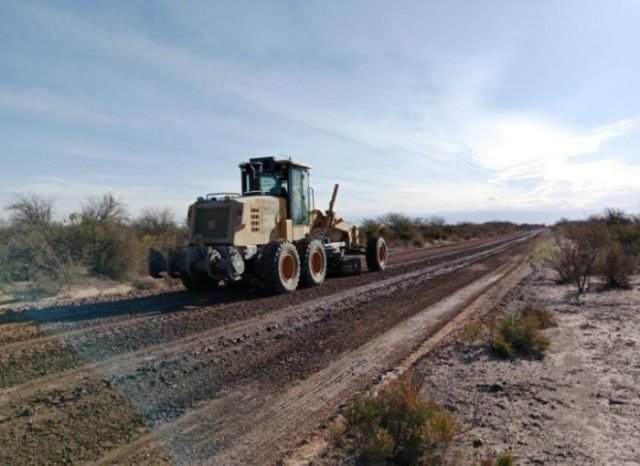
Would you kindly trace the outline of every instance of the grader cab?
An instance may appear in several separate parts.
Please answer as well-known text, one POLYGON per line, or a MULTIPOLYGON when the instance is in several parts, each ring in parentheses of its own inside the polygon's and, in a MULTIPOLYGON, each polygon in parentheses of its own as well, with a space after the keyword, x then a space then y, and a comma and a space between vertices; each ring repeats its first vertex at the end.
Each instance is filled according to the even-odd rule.
POLYGON ((387 262, 387 247, 383 237, 373 236, 362 242, 357 228, 336 217, 334 207, 338 189, 335 185, 329 208, 325 213, 315 209, 314 193, 309 183, 309 166, 292 160, 277 160, 272 157, 263 157, 240 164, 242 193, 212 193, 198 199, 189 207, 187 220, 189 232, 188 245, 162 253, 152 248, 149 252, 149 274, 157 279, 164 273, 181 280, 188 290, 203 290, 215 288, 222 280, 229 283, 255 281, 272 294, 291 292, 300 286, 305 287, 320 285, 328 274, 340 275, 361 273, 361 262, 359 256, 365 256, 368 269, 372 271, 383 271, 387 262))

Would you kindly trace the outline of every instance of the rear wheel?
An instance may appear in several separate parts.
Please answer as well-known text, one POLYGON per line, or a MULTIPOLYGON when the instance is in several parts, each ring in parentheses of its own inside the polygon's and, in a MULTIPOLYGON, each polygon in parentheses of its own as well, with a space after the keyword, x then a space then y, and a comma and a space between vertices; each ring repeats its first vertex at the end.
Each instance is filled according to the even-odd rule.
POLYGON ((271 294, 277 294, 293 292, 297 288, 300 277, 300 259, 296 248, 291 242, 272 242, 263 247, 259 261, 259 277, 265 290, 271 294))
POLYGON ((385 240, 379 236, 372 236, 368 238, 366 250, 366 258, 367 266, 370 271, 381 271, 385 269, 387 264, 387 246, 385 240))
POLYGON ((154 278, 161 278, 161 272, 167 271, 167 261, 163 255, 158 250, 151 248, 148 251, 148 263, 147 261, 149 275, 154 278))
POLYGON ((297 242, 296 246, 300 260, 300 286, 307 287, 316 286, 322 284, 325 279, 327 271, 327 260, 326 253, 320 240, 314 239, 304 239, 297 242))

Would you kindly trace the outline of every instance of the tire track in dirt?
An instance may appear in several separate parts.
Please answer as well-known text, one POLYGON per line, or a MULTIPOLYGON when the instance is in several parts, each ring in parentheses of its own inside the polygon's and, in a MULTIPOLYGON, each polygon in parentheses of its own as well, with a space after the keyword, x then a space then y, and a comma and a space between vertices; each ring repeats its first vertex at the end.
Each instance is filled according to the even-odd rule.
MULTIPOLYGON (((88 360, 93 362, 81 364, 77 368, 61 372, 57 371, 50 376, 40 377, 22 384, 6 387, 0 391, 0 397, 14 392, 31 393, 45 387, 59 387, 72 380, 80 381, 87 369, 98 371, 107 375, 132 369, 144 362, 152 359, 163 360, 179 354, 205 350, 210 352, 233 343, 260 336, 261 332, 266 332, 273 336, 285 331, 319 321, 327 309, 334 311, 350 298, 359 298, 349 304, 356 306, 389 294, 396 289, 389 288, 420 276, 427 278, 448 273, 466 267, 472 263, 500 252, 526 239, 515 240, 488 250, 438 265, 426 267, 347 290, 287 308, 277 309, 264 315, 236 322, 217 328, 202 330, 172 341, 164 341, 157 345, 149 345, 135 351, 125 352, 121 355, 119 350, 110 358, 88 360)), ((72 357, 81 354, 86 358, 88 352, 80 353, 84 349, 79 347, 72 357)), ((51 365, 51 358, 46 362, 51 365)))
MULTIPOLYGON (((255 289, 251 290, 226 287, 211 292, 197 293, 182 291, 169 292, 156 295, 117 300, 110 296, 103 302, 94 303, 90 302, 73 303, 45 308, 26 309, 18 312, 6 311, 0 314, 0 351, 5 352, 13 348, 21 348, 64 335, 69 336, 103 328, 113 328, 119 325, 127 325, 134 320, 143 319, 168 319, 175 318, 174 311, 184 308, 192 313, 221 306, 234 305, 252 298, 266 298, 255 289), (23 326, 22 331, 15 329, 19 325, 23 326)), ((396 257, 391 256, 388 271, 412 264, 446 257, 475 248, 488 246, 506 240, 508 236, 503 238, 451 245, 428 249, 420 249, 404 251, 396 257)), ((298 296, 306 290, 299 290, 298 296)))
MULTIPOLYGON (((186 308, 181 312, 141 319, 137 318, 113 324, 107 323, 95 327, 46 336, 36 340, 17 343, 0 347, 0 372, 4 373, 0 388, 5 388, 47 375, 58 373, 115 357, 120 354, 135 352, 158 343, 164 344, 201 333, 203 329, 215 328, 258 315, 264 315, 285 308, 292 296, 285 296, 266 298, 256 291, 250 292, 257 300, 237 301, 241 295, 247 295, 246 290, 228 290, 232 297, 223 297, 222 304, 193 309, 186 308)), ((508 243, 512 239, 508 238, 421 258, 413 262, 398 264, 391 274, 395 275, 424 263, 440 262, 450 257, 463 256, 477 250, 482 250, 508 243)), ((350 283, 338 283, 336 288, 333 283, 319 288, 300 291, 302 302, 310 302, 319 297, 340 293, 350 283)), ((352 277, 352 282, 377 283, 378 275, 367 275, 352 277)), ((173 309, 174 304, 170 303, 163 306, 173 309)), ((301 301, 299 296, 294 301, 301 301)))
MULTIPOLYGON (((8 427, 16 437, 32 428, 33 416, 18 416, 15 412, 23 408, 32 409, 33 403, 29 396, 41 399, 42 408, 35 417, 43 416, 56 425, 63 436, 65 419, 74 413, 74 392, 83 399, 89 413, 108 404, 110 398, 124 395, 131 405, 125 413, 135 410, 154 430, 167 428, 170 432, 172 423, 201 405, 216 400, 220 423, 237 414, 227 412, 231 405, 223 401, 236 392, 243 395, 242 403, 248 410, 262 406, 266 400, 249 387, 257 385, 269 394, 278 393, 289 385, 310 375, 337 358, 339 354, 325 352, 329 347, 348 352, 350 345, 366 342, 376 332, 382 332, 406 315, 387 313, 384 308, 401 296, 408 296, 412 302, 415 287, 429 281, 435 286, 434 297, 443 292, 443 286, 460 287, 460 281, 452 282, 445 277, 428 276, 432 271, 422 276, 418 274, 409 278, 404 275, 396 282, 387 282, 380 288, 373 285, 367 290, 361 290, 369 299, 357 300, 353 290, 346 290, 327 305, 304 310, 308 303, 298 304, 299 314, 286 317, 291 309, 284 309, 274 322, 272 313, 258 317, 256 322, 241 322, 219 329, 222 339, 203 335, 200 341, 187 342, 180 340, 156 356, 150 353, 129 366, 120 359, 114 359, 110 376, 94 367, 78 370, 78 380, 66 374, 59 378, 60 385, 49 385, 41 378, 42 385, 20 386, 0 396, 6 409, 0 409, 0 437, 5 438, 8 427), (382 305, 378 314, 379 326, 373 325, 367 309, 382 305), (96 386, 101 387, 100 395, 93 395, 96 386), (297 357, 302 347, 304 354, 297 357), (58 402, 60 398, 70 401, 58 402)), ((144 432, 139 432, 136 440, 127 434, 120 440, 112 439, 113 446, 135 444, 144 447, 148 442, 138 440, 144 437, 144 432)), ((71 442, 68 455, 78 461, 83 456, 73 452, 79 442, 71 442)), ((111 446, 106 444, 95 448, 93 460, 111 446)), ((36 418, 35 427, 46 433, 48 427, 36 418)), ((153 463, 163 455, 155 450, 153 463)))
MULTIPOLYGON (((379 309, 371 309, 373 316, 382 318, 376 332, 357 335, 357 325, 344 326, 345 322, 336 322, 334 327, 325 330, 330 333, 342 328, 343 334, 332 341, 325 335, 321 337, 327 345, 339 348, 339 353, 319 363, 298 379, 292 374, 273 374, 263 380, 259 377, 253 378, 258 387, 237 386, 230 391, 244 400, 241 410, 231 403, 216 403, 211 411, 208 406, 188 413, 171 424, 162 426, 143 441, 113 452, 102 460, 101 465, 123 461, 143 464, 146 457, 154 457, 165 448, 170 454, 171 461, 177 464, 202 463, 207 457, 212 464, 267 464, 280 456, 283 452, 274 448, 292 446, 282 440, 294 430, 300 436, 311 427, 317 426, 325 416, 346 400, 357 386, 366 385, 421 343, 426 335, 448 321, 454 311, 498 280, 514 267, 513 260, 501 265, 493 260, 488 270, 465 273, 462 280, 441 284, 445 288, 431 297, 436 303, 428 312, 412 316, 423 305, 414 301, 416 293, 408 292, 398 305, 407 310, 408 317, 402 314, 398 328, 392 325, 399 317, 385 319, 383 310, 394 304, 394 300, 380 304, 379 309), (437 299, 460 286, 465 279, 472 283, 461 291, 456 291, 442 301, 437 299)), ((316 348, 308 348, 307 358, 314 358, 323 353, 316 348)), ((290 354, 294 354, 302 341, 293 341, 290 354)), ((289 370, 297 363, 289 361, 289 370)), ((426 298, 429 293, 421 293, 420 298, 426 298)), ((270 368, 278 368, 279 364, 270 364, 270 368)))

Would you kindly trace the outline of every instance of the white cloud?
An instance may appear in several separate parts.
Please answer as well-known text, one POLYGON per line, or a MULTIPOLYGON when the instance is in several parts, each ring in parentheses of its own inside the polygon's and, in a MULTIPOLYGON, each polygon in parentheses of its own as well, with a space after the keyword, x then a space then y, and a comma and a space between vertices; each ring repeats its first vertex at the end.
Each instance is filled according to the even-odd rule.
MULTIPOLYGON (((148 66, 172 73, 204 94, 203 99, 229 96, 268 115, 281 117, 270 131, 276 143, 286 144, 287 132, 275 126, 288 126, 289 133, 294 133, 292 122, 326 133, 318 137, 318 146, 329 147, 338 137, 357 142, 361 154, 327 154, 310 161, 316 168, 329 165, 339 179, 343 172, 357 173, 370 181, 346 180, 344 211, 356 213, 395 210, 420 213, 432 211, 497 208, 524 209, 595 205, 617 192, 639 192, 640 166, 625 164, 606 150, 608 142, 638 129, 639 119, 625 119, 586 130, 545 114, 505 113, 490 104, 511 56, 502 49, 492 53, 442 58, 446 54, 430 56, 409 37, 403 53, 420 52, 412 58, 423 64, 409 71, 376 61, 375 48, 363 38, 350 52, 360 61, 345 74, 329 69, 324 74, 296 63, 252 68, 251 63, 225 62, 213 54, 176 46, 129 29, 114 30, 50 8, 32 6, 24 7, 55 40, 138 66, 148 66), (365 152, 375 151, 378 161, 369 160, 365 152)), ((104 115, 62 106, 58 102, 0 94, 0 104, 77 118, 87 118, 99 123, 120 124, 120 120, 104 115)), ((202 118, 177 115, 175 124, 192 125, 191 121, 206 120, 206 125, 236 136, 246 134, 244 143, 257 133, 263 140, 267 118, 248 122, 261 128, 248 126, 239 118, 229 120, 203 113, 202 118)), ((47 181, 31 187, 63 195, 65 189, 93 195, 107 186, 47 181)), ((168 187, 151 187, 152 196, 141 187, 122 188, 127 200, 165 198, 168 187)), ((89 151, 77 144, 71 154, 111 157, 110 151, 89 151)), ((328 31, 327 36, 337 53, 344 40, 328 31)), ((200 33, 207 34, 208 20, 202 20, 200 33)), ((193 133, 186 126, 180 136, 185 137, 193 133)), ((376 43, 385 44, 386 35, 379 36, 376 43)), ((201 143, 204 131, 192 137, 201 143)), ((257 148, 261 142, 254 139, 250 143, 257 148)), ((186 207, 186 196, 178 196, 186 207)))
POLYGON ((471 121, 466 131, 468 142, 472 151, 474 160, 481 165, 494 170, 516 169, 524 164, 551 163, 555 161, 564 161, 574 156, 588 155, 596 153, 606 141, 640 128, 640 120, 626 119, 586 131, 580 131, 566 127, 560 123, 548 120, 540 116, 512 115, 499 115, 494 117, 471 121))

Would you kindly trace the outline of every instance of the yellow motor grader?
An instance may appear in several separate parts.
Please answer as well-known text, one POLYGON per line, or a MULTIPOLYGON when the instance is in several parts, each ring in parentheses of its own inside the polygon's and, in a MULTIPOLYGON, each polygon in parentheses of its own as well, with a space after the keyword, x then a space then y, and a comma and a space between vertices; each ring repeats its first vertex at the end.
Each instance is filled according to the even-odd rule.
POLYGON ((212 193, 198 199, 189 207, 187 221, 189 232, 187 246, 171 250, 166 255, 155 249, 149 251, 148 269, 151 277, 160 278, 163 273, 181 280, 187 289, 200 291, 215 288, 222 280, 229 283, 255 281, 271 294, 292 292, 299 287, 317 286, 323 283, 327 274, 343 275, 361 273, 361 262, 359 256, 365 256, 368 269, 372 271, 383 271, 387 263, 387 245, 382 237, 372 236, 362 242, 357 228, 336 217, 334 207, 338 189, 335 185, 329 208, 325 213, 315 209, 314 192, 309 183, 309 166, 289 159, 277 160, 272 157, 262 157, 240 164, 242 193, 212 193))

